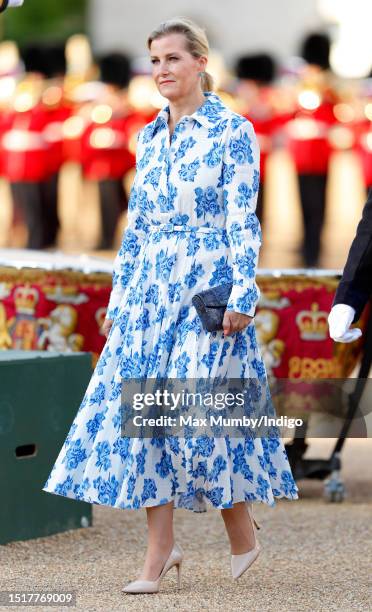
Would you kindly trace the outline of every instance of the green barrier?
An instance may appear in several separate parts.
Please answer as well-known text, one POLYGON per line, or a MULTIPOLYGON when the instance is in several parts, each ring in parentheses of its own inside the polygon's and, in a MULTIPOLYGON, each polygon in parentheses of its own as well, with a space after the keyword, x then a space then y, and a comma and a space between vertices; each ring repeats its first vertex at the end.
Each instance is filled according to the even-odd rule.
POLYGON ((10 350, 0 352, 0 545, 15 540, 24 540, 92 525, 92 505, 85 502, 64 498, 42 490, 66 437, 83 397, 92 373, 91 353, 54 353, 46 351, 22 351, 10 350))

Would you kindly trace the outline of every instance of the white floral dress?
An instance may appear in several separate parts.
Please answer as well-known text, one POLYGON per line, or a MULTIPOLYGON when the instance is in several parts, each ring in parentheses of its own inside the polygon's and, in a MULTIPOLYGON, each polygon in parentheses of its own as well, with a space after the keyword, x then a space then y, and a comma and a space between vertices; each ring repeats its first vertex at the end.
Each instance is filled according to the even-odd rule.
POLYGON ((223 331, 205 332, 191 300, 195 293, 222 283, 234 281, 227 309, 253 316, 260 294, 255 278, 261 235, 255 211, 259 180, 259 150, 252 124, 245 118, 229 109, 215 92, 204 92, 205 102, 191 115, 182 117, 170 138, 168 126, 169 106, 161 109, 156 118, 142 129, 138 135, 136 173, 129 200, 127 228, 114 263, 113 286, 106 316, 114 322, 75 418, 43 490, 70 498, 125 509, 132 509, 164 504, 173 500, 175 506, 202 513, 207 507, 228 508, 238 501, 260 501, 274 507, 276 498, 298 499, 298 489, 293 477, 281 437, 200 437, 130 438, 121 436, 121 395, 123 380, 133 377, 203 378, 225 376, 232 378, 266 378, 266 372, 256 340, 254 321, 242 331, 225 337, 223 331))

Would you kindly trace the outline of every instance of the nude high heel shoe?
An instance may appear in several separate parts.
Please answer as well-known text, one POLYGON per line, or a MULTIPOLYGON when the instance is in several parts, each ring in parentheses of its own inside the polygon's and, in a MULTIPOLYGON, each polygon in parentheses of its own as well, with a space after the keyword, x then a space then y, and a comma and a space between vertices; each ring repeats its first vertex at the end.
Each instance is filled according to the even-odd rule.
MULTIPOLYGON (((254 548, 245 553, 237 555, 231 555, 231 567, 232 575, 234 579, 238 579, 252 564, 257 558, 261 549, 261 547, 256 537, 256 533, 253 527, 255 542, 254 548)), ((252 512, 252 508, 251 504, 247 504, 248 511, 251 521, 258 530, 260 527, 254 518, 252 512)))
POLYGON ((177 569, 178 588, 180 588, 181 567, 184 554, 182 548, 175 542, 172 550, 157 580, 153 581, 143 580, 136 580, 130 583, 125 587, 123 588, 123 592, 135 594, 142 593, 155 593, 159 591, 160 583, 165 574, 175 565, 177 569))

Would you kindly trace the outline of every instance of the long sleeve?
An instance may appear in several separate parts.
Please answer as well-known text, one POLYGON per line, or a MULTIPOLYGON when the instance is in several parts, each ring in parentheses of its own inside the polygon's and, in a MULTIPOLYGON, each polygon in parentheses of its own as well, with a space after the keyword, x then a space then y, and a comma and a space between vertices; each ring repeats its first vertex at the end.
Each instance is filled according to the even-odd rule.
POLYGON ((228 134, 224 154, 222 177, 223 187, 223 198, 226 217, 226 228, 232 256, 233 272, 233 286, 227 306, 227 310, 238 312, 253 317, 260 295, 260 291, 255 280, 259 251, 262 240, 260 223, 255 213, 259 186, 260 150, 253 126, 248 120, 232 118, 228 134))
POLYGON ((352 243, 342 277, 336 292, 333 305, 342 303, 353 307, 356 312, 352 322, 355 323, 359 319, 366 304, 372 293, 372 189, 369 190, 368 199, 363 210, 362 218, 358 225, 356 235, 352 243))
MULTIPOLYGON (((139 209, 139 198, 138 173, 137 171, 131 189, 128 204, 127 225, 123 234, 121 245, 114 261, 112 281, 112 288, 106 314, 106 319, 114 319, 118 312, 121 299, 125 289, 132 278, 140 260, 141 250, 143 247, 146 236, 146 221, 144 216, 139 209)), ((141 132, 137 135, 136 167, 140 158, 140 143, 141 132)))

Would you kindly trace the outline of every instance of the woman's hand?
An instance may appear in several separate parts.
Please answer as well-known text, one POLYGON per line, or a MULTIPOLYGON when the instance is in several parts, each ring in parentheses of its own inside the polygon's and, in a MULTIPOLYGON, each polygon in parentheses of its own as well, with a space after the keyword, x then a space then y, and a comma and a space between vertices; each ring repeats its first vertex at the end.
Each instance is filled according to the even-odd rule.
POLYGON ((104 334, 106 338, 107 338, 113 323, 113 320, 109 319, 105 319, 103 324, 101 328, 102 333, 104 334))
POLYGON ((224 314, 223 323, 222 322, 224 334, 226 336, 232 335, 231 334, 242 330, 250 324, 254 317, 250 317, 247 315, 233 311, 226 310, 224 314))

